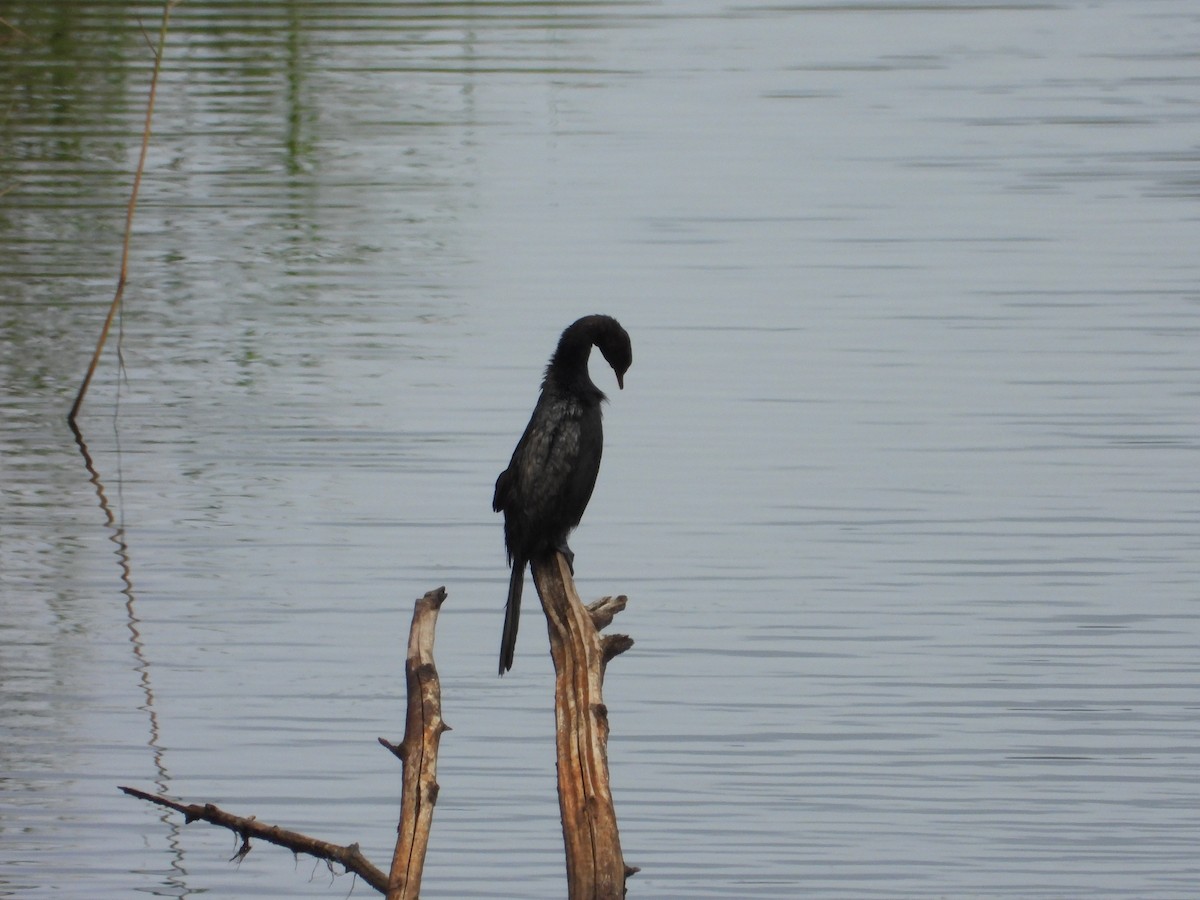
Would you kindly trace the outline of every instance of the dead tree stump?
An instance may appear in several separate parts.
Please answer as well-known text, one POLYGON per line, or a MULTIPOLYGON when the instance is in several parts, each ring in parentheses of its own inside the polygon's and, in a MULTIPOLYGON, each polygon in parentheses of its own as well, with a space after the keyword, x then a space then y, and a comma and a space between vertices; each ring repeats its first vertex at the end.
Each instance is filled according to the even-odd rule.
POLYGON ((418 900, 434 810, 439 789, 436 779, 437 754, 441 735, 450 728, 442 720, 440 684, 433 657, 434 633, 438 612, 446 597, 445 588, 428 591, 416 604, 410 631, 406 661, 407 709, 405 736, 398 747, 380 738, 380 742, 398 756, 403 764, 401 819, 397 828, 397 839, 387 884, 386 900, 418 900))
POLYGON ((626 597, 606 598, 586 608, 577 594, 568 562, 559 552, 533 562, 534 581, 547 619, 554 670, 558 789, 566 854, 569 900, 619 900, 624 897, 626 877, 638 870, 625 867, 610 788, 607 756, 608 718, 601 694, 606 662, 633 644, 624 634, 602 637, 599 632, 625 605, 626 597))

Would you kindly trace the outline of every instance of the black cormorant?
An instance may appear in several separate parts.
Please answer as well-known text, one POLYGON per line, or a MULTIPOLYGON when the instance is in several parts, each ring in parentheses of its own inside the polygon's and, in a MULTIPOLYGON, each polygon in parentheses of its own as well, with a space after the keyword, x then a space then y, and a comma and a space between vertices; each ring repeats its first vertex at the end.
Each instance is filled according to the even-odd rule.
POLYGON ((599 469, 603 446, 601 403, 607 398, 590 379, 587 362, 594 344, 615 372, 619 388, 633 359, 629 335, 613 317, 592 314, 578 320, 565 329, 545 371, 540 395, 529 423, 515 449, 507 469, 497 477, 492 508, 504 514, 505 538, 509 562, 512 567, 499 664, 500 675, 512 668, 525 567, 532 561, 560 550, 573 565, 573 554, 567 545, 567 535, 579 524, 593 491, 599 469))

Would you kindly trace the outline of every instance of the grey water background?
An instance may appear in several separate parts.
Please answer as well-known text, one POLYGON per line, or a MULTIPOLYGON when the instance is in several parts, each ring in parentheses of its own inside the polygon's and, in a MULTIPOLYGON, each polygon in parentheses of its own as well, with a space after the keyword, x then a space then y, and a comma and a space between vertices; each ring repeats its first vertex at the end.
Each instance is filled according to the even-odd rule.
POLYGON ((234 865, 232 836, 121 796, 119 783, 207 802, 362 849, 386 867, 394 831, 400 767, 374 740, 402 733, 404 643, 414 598, 446 584, 437 648, 448 722, 425 896, 556 898, 565 894, 553 765, 551 672, 537 604, 527 610, 513 673, 495 677, 506 568, 490 490, 524 424, 557 333, 579 314, 610 312, 632 332, 636 360, 621 393, 601 363, 593 376, 609 393, 606 458, 592 506, 573 539, 581 594, 628 593, 631 607, 614 624, 638 643, 608 670, 612 777, 633 898, 1186 898, 1200 893, 1200 421, 1200 8, 1189 0, 858 2, 183 3, 174 13, 133 242, 118 368, 113 337, 81 420, 115 522, 109 524, 64 421, 112 295, 148 83, 155 5, 10 1, 0 17, 0 897, 339 897, 371 890, 265 844, 234 865))

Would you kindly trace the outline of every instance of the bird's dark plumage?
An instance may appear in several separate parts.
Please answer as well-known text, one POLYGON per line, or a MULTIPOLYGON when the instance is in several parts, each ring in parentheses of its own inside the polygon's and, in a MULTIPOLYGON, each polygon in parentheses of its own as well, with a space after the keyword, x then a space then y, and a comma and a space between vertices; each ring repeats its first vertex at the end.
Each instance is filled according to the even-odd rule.
POLYGON ((601 314, 578 319, 564 331, 543 377, 541 392, 529 423, 515 449, 508 468, 497 477, 493 510, 504 513, 506 547, 512 568, 499 664, 500 675, 512 668, 525 567, 532 561, 559 550, 574 559, 566 543, 568 534, 578 525, 592 494, 601 461, 603 438, 600 403, 607 398, 590 379, 587 365, 592 345, 596 346, 615 372, 619 388, 632 361, 630 337, 615 319, 601 314))

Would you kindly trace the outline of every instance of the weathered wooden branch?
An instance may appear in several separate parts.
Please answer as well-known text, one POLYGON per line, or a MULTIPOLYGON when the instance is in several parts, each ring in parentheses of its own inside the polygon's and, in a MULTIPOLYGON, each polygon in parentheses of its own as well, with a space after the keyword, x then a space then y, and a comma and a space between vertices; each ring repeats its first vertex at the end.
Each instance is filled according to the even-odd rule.
POLYGON ((399 746, 379 737, 379 741, 403 762, 402 802, 396 847, 390 872, 386 875, 363 856, 357 843, 345 847, 225 811, 212 804, 184 804, 161 795, 148 793, 131 787, 119 787, 125 794, 181 812, 187 823, 200 820, 229 829, 239 836, 242 843, 234 859, 243 858, 249 851, 252 837, 339 865, 358 876, 389 900, 417 900, 437 794, 436 769, 437 753, 441 735, 449 729, 441 717, 440 683, 433 660, 433 644, 437 614, 446 598, 444 586, 428 592, 417 602, 410 630, 406 666, 408 700, 405 735, 399 746))
POLYGON ((601 693, 606 662, 632 645, 632 640, 623 634, 602 638, 598 631, 625 607, 626 597, 606 598, 585 608, 576 591, 568 562, 559 552, 533 562, 534 581, 547 619, 556 678, 555 708, 558 786, 566 856, 569 900, 617 900, 625 896, 625 880, 638 869, 626 867, 623 859, 610 787, 607 758, 608 720, 601 693))
POLYGON ((381 893, 385 892, 388 880, 386 875, 367 860, 360 851, 357 843, 346 846, 337 845, 259 821, 254 817, 244 817, 229 813, 212 804, 183 804, 160 795, 152 794, 130 787, 123 786, 119 789, 128 795, 175 810, 183 814, 187 824, 200 820, 229 829, 241 838, 242 844, 234 859, 240 859, 250 851, 250 838, 257 838, 288 849, 295 853, 301 853, 341 865, 348 871, 357 875, 381 893))
POLYGON ((400 758, 403 764, 402 813, 386 893, 387 900, 416 900, 419 894, 423 869, 439 787, 436 780, 437 753, 441 735, 450 728, 442 720, 440 682, 433 660, 434 631, 438 612, 447 595, 443 587, 429 592, 417 602, 410 633, 406 663, 407 709, 405 736, 398 748, 381 738, 380 742, 400 758))

